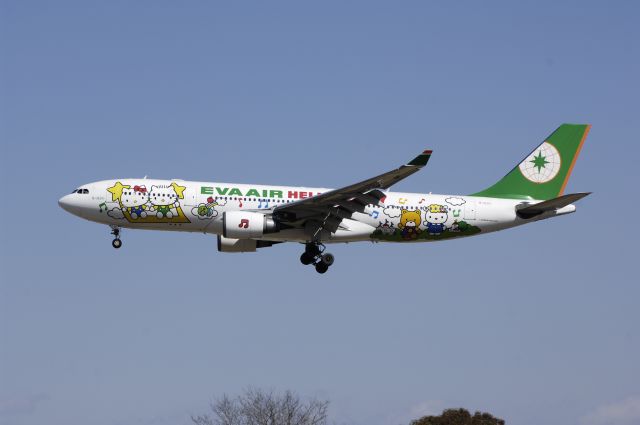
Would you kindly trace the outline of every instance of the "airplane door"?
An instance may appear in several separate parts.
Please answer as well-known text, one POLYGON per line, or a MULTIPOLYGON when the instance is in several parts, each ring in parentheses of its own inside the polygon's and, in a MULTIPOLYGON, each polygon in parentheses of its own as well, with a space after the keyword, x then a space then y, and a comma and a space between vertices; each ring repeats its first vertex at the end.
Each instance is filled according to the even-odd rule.
POLYGON ((476 201, 474 200, 467 200, 467 201, 464 205, 464 219, 467 220, 475 220, 476 218, 476 201))

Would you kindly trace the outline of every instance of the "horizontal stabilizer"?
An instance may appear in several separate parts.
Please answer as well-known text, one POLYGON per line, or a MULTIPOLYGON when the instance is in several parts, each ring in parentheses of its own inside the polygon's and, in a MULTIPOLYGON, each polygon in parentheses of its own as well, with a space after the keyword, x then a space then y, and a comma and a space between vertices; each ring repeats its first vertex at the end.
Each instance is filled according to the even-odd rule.
POLYGON ((591 192, 579 193, 569 194, 531 205, 524 204, 516 207, 516 213, 520 218, 527 219, 541 214, 545 212, 557 210, 573 203, 591 194, 591 192))

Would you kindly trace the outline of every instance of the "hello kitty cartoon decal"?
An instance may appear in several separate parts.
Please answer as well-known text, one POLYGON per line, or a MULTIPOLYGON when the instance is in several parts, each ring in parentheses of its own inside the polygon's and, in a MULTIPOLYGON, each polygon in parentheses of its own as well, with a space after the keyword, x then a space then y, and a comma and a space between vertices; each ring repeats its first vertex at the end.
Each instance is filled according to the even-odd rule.
POLYGON ((429 235, 439 235, 444 232, 446 228, 445 224, 448 218, 448 210, 447 206, 443 205, 435 204, 430 204, 425 214, 426 229, 429 235))
POLYGON ((139 218, 145 218, 147 215, 149 197, 145 186, 136 185, 132 188, 123 188, 120 200, 123 212, 126 211, 133 221, 139 218))
POLYGON ((125 185, 118 181, 106 190, 111 194, 111 202, 116 204, 106 213, 111 217, 117 219, 125 219, 132 223, 191 223, 182 210, 180 202, 184 197, 185 186, 181 186, 174 182, 168 185, 153 185, 149 190, 143 185, 125 185))
POLYGON ((471 225, 462 219, 462 207, 466 202, 463 198, 455 197, 449 197, 444 200, 450 205, 432 203, 423 207, 418 206, 421 202, 413 209, 409 206, 405 208, 397 205, 388 205, 382 211, 384 222, 380 221, 374 231, 370 234, 371 239, 398 242, 409 242, 419 240, 439 240, 462 236, 472 235, 482 231, 479 227, 471 225))

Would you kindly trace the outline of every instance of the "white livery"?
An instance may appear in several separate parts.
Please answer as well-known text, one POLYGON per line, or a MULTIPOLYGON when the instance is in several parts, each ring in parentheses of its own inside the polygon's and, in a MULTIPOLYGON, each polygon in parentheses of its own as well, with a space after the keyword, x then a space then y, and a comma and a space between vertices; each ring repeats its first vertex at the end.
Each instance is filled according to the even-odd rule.
POLYGON ((334 261, 334 256, 325 251, 325 244, 341 242, 429 242, 493 232, 534 221, 574 212, 573 203, 589 193, 561 194, 590 126, 564 124, 494 186, 472 195, 448 195, 390 192, 389 187, 424 167, 431 156, 431 151, 425 151, 409 163, 386 173, 339 189, 260 185, 137 178, 112 179, 83 185, 59 200, 60 207, 82 218, 110 226, 114 237, 112 243, 115 248, 122 247, 121 228, 198 232, 217 235, 219 252, 251 252, 283 242, 296 242, 306 244, 300 259, 303 264, 313 264, 319 273, 325 273, 334 261))

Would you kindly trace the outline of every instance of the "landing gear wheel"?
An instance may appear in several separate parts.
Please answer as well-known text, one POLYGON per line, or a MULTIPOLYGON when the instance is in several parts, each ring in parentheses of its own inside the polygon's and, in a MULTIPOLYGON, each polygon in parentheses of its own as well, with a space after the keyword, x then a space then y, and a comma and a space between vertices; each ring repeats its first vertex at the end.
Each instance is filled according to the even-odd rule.
POLYGON ((327 268, 333 265, 335 258, 333 254, 329 253, 324 253, 320 258, 320 263, 325 265, 327 268))
POLYGON ((315 258, 315 256, 308 254, 310 253, 305 252, 300 256, 300 260, 303 265, 308 265, 314 262, 315 258))
POLYGON ((321 245, 316 243, 307 243, 305 247, 305 253, 309 255, 311 257, 315 257, 321 254, 324 249, 324 247, 322 244, 322 250, 320 247, 321 245))
POLYGON ((334 262, 335 259, 332 253, 325 253, 325 246, 321 243, 317 241, 305 243, 305 251, 300 257, 300 262, 305 265, 313 264, 317 272, 322 274, 327 272, 329 268, 334 262))
POLYGON ((328 266, 322 262, 318 262, 315 266, 316 271, 321 274, 325 273, 328 270, 329 266, 328 266))
POLYGON ((111 233, 114 237, 113 241, 112 242, 112 246, 117 249, 121 247, 122 246, 122 242, 120 239, 120 228, 116 226, 113 226, 112 229, 111 233))

